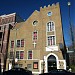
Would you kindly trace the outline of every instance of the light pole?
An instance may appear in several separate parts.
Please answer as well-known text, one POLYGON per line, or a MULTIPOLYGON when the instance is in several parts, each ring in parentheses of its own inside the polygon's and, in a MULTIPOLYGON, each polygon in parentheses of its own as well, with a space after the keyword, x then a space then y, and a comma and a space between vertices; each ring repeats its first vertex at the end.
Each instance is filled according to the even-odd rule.
POLYGON ((74 64, 74 52, 75 54, 74 47, 74 40, 73 27, 71 21, 70 10, 71 2, 69 0, 68 4, 69 10, 69 18, 70 30, 71 35, 72 47, 73 52, 74 50, 72 57, 73 55, 73 59, 72 63, 74 64))
POLYGON ((72 46, 73 51, 74 49, 74 38, 72 26, 71 20, 70 11, 71 2, 68 2, 69 12, 69 18, 70 30, 71 34, 72 46))

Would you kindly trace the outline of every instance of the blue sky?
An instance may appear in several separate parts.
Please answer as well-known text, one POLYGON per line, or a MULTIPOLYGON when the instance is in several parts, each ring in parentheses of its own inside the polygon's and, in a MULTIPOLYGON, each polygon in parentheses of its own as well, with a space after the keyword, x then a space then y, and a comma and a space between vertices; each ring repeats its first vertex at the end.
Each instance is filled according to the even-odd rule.
POLYGON ((13 13, 15 12, 19 15, 24 19, 26 20, 34 11, 34 10, 38 10, 39 12, 41 5, 43 8, 46 4, 47 7, 50 3, 51 6, 52 3, 56 3, 59 2, 60 4, 62 19, 62 21, 64 34, 66 45, 70 45, 71 43, 71 42, 69 35, 70 35, 69 31, 70 33, 69 26, 70 28, 68 18, 69 18, 68 13, 68 7, 67 2, 70 1, 71 3, 71 8, 70 6, 71 10, 71 13, 70 11, 71 15, 71 19, 72 25, 75 25, 75 3, 74 5, 75 1, 75 0, 0 0, 0 15, 8 14, 13 13))

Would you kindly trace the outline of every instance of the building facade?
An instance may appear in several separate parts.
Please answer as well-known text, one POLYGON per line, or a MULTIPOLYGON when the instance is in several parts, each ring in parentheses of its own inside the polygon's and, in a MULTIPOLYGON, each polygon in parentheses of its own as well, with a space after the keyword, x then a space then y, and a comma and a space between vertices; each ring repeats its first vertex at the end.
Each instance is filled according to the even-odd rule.
POLYGON ((53 69, 66 69, 66 60, 64 59, 64 55, 62 51, 66 50, 64 48, 64 41, 63 36, 62 25, 60 9, 59 3, 55 3, 57 4, 48 5, 48 7, 44 6, 45 7, 40 7, 40 11, 35 10, 28 19, 24 22, 16 23, 15 27, 14 28, 10 30, 10 35, 8 49, 8 50, 7 69, 6 67, 7 71, 9 69, 12 67, 12 62, 13 58, 17 58, 19 60, 16 63, 17 66, 27 69, 32 71, 33 74, 39 74, 43 72, 47 72, 53 69))
POLYGON ((8 44, 10 31, 11 28, 14 27, 16 22, 21 22, 22 20, 23 19, 19 18, 20 17, 15 14, 17 13, 13 13, 11 14, 5 15, 1 15, 0 18, 0 68, 2 69, 0 69, 2 72, 4 68, 5 69, 6 64, 5 66, 7 57, 8 44))

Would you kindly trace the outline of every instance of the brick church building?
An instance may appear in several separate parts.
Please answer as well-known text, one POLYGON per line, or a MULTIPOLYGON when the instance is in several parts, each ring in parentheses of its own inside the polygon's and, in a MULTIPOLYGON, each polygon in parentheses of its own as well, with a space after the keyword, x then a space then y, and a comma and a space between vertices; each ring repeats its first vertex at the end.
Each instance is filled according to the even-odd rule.
POLYGON ((31 70, 33 74, 39 74, 43 72, 47 72, 53 69, 66 69, 66 61, 64 55, 65 55, 64 52, 65 52, 64 45, 63 33, 62 26, 61 16, 59 3, 55 3, 57 4, 53 4, 50 6, 49 4, 46 8, 46 6, 42 7, 40 7, 40 11, 35 10, 28 19, 24 22, 16 23, 15 27, 13 27, 10 31, 9 43, 8 48, 8 57, 6 66, 6 70, 11 69, 12 65, 12 60, 17 58, 18 59, 16 63, 16 67, 17 66, 21 67, 25 69, 31 70))

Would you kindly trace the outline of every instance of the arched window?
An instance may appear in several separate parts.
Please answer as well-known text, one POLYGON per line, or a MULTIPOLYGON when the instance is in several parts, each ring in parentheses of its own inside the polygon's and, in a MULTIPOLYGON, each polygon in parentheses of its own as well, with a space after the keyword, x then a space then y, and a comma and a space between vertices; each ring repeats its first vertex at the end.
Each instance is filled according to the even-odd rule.
POLYGON ((52 22, 48 22, 47 25, 47 30, 48 32, 53 31, 54 31, 54 22, 50 21, 52 22))
POLYGON ((36 30, 33 32, 33 41, 36 42, 37 40, 37 34, 38 34, 36 30))

